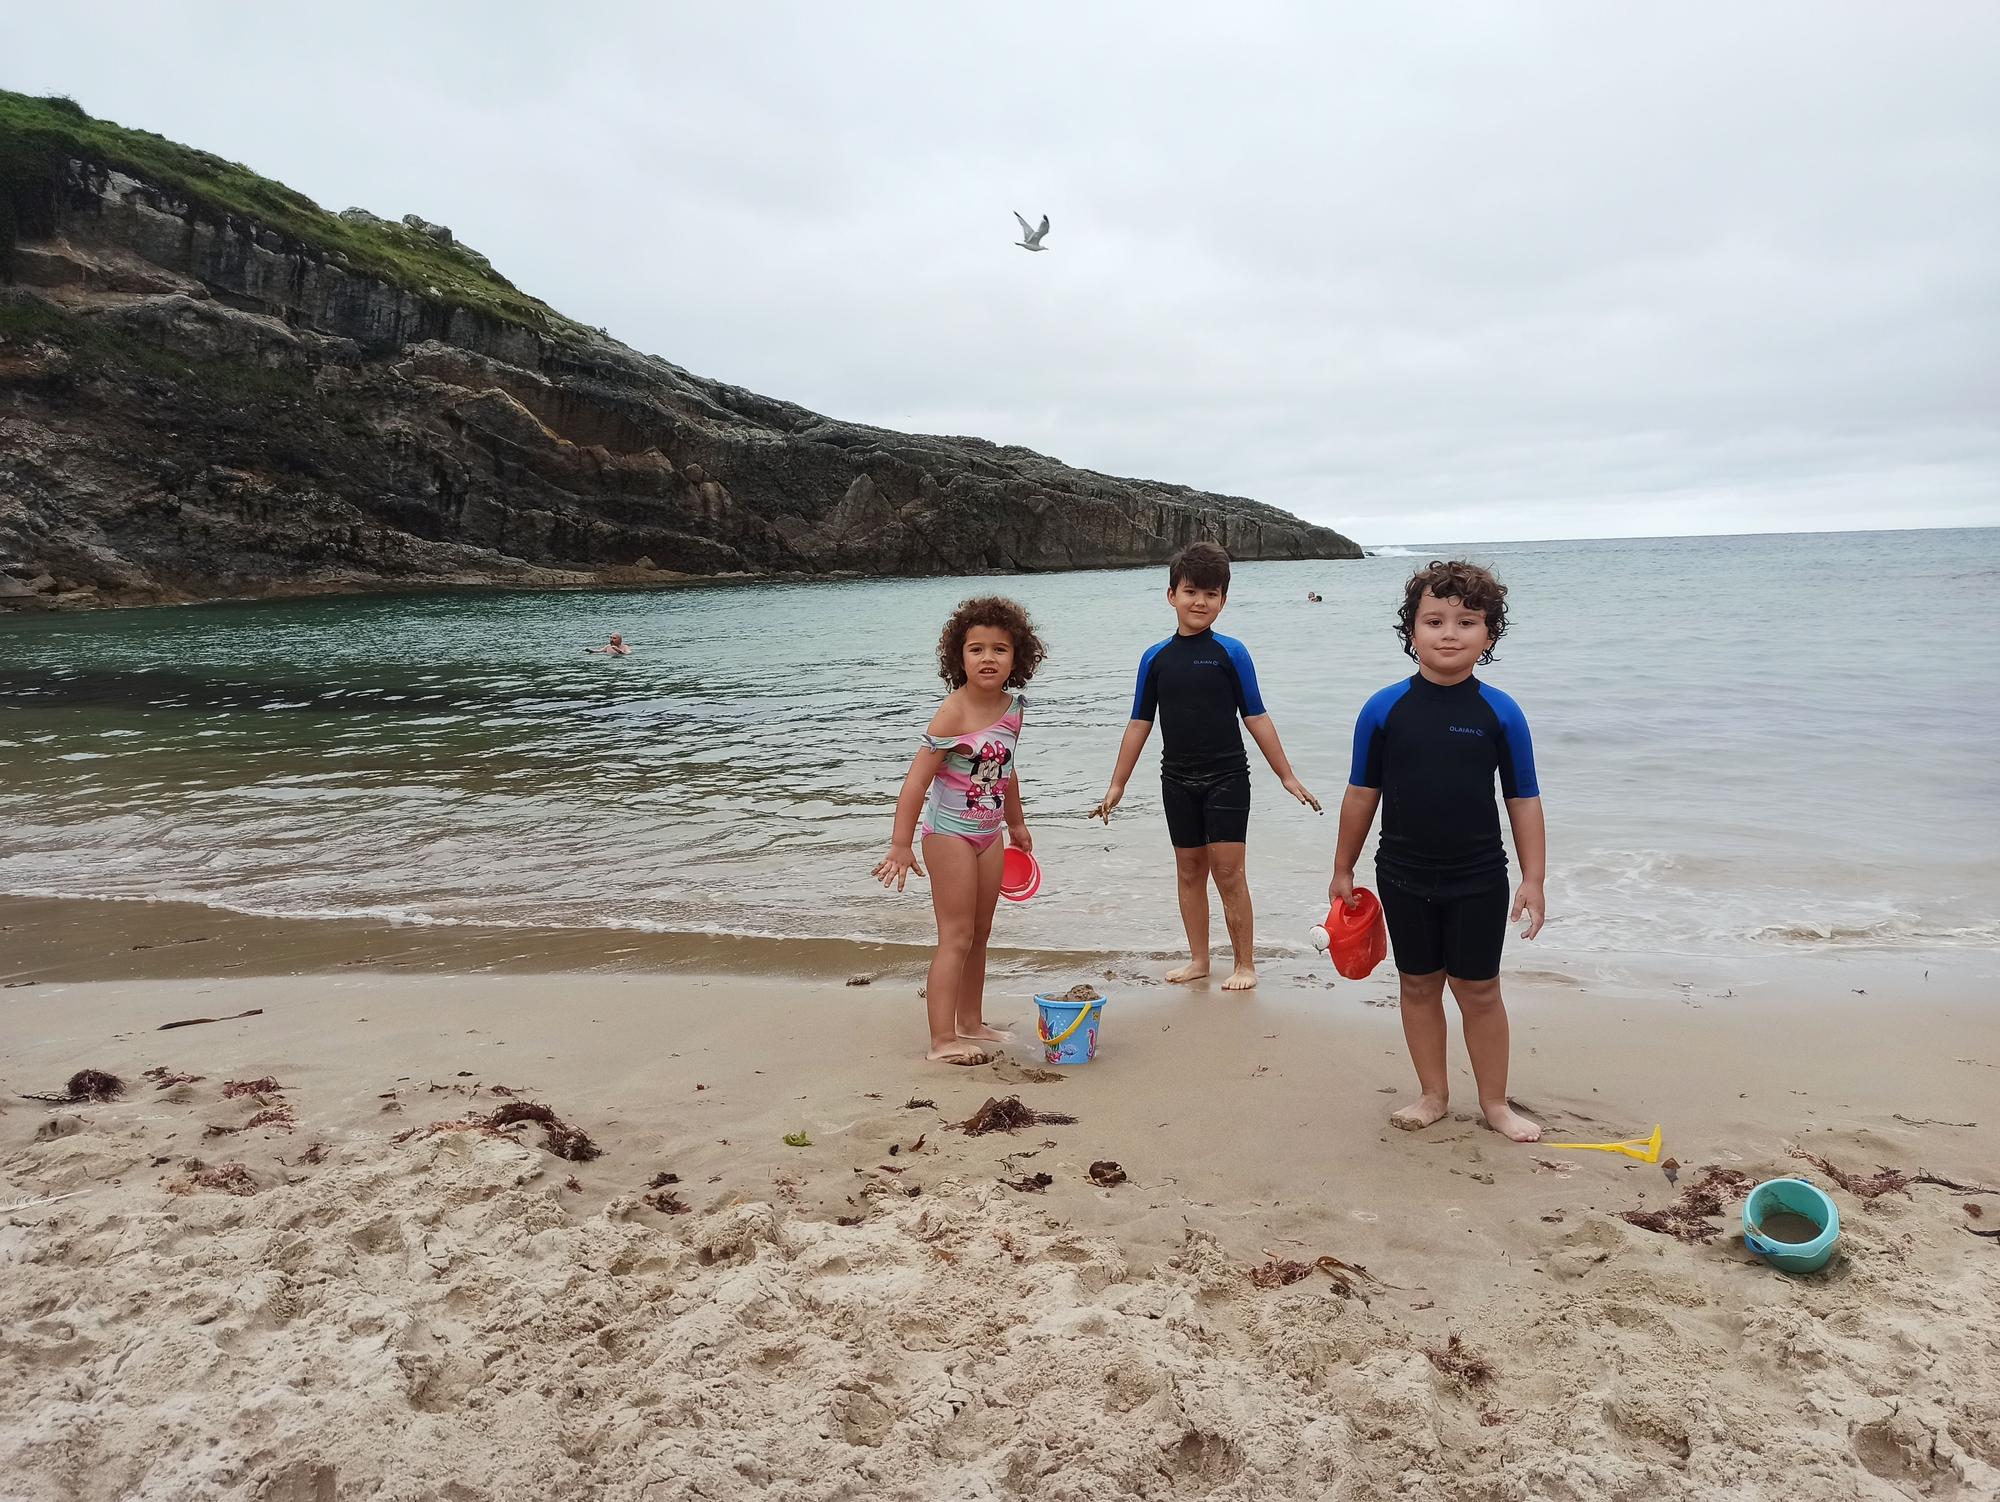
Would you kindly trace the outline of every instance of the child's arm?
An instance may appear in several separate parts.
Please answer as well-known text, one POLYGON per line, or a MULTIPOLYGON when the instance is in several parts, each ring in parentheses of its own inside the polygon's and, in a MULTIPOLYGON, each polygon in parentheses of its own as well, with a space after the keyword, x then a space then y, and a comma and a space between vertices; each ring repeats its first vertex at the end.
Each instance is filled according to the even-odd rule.
POLYGON ((1544 889, 1546 866, 1546 836, 1544 814, 1539 796, 1507 798, 1506 805, 1522 877, 1510 914, 1509 923, 1517 921, 1526 913, 1531 921, 1521 937, 1533 940, 1545 923, 1546 907, 1544 889))
POLYGON ((1282 746, 1269 713, 1262 713, 1244 718, 1244 724, 1287 792, 1317 813, 1323 812, 1319 802, 1296 777, 1282 746))
POLYGON ((1110 783, 1101 802, 1087 817, 1102 818, 1107 825, 1111 814, 1122 800, 1129 779, 1152 728, 1152 719, 1132 718, 1125 730, 1110 783))
POLYGON ((944 753, 926 746, 910 759, 910 774, 903 779, 903 790, 896 795, 896 826, 889 836, 889 851, 875 867, 874 878, 885 886, 894 886, 899 893, 913 870, 919 877, 925 874, 922 861, 916 859, 917 817, 944 753))
POLYGON ((1025 815, 1020 792, 1020 778, 1017 771, 1008 780, 1004 803, 1005 820, 1010 842, 1015 846, 1025 851, 1032 851, 1032 838, 1025 822, 1025 815))
POLYGON ((1381 800, 1381 789, 1350 784, 1345 791, 1340 809, 1334 870, 1329 889, 1329 900, 1341 902, 1350 908, 1354 906, 1354 871, 1381 800))

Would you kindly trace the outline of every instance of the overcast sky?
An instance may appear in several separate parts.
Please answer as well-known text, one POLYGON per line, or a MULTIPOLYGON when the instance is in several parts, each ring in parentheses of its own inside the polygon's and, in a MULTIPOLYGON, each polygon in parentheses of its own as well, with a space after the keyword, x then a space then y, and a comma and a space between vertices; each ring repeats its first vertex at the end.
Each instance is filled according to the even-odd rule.
POLYGON ((2000 7, 1988 3, 1604 4, 1105 5, 653 4, 30 5, 0 0, 0 85, 73 95, 90 111, 238 159, 337 210, 351 204, 445 222, 519 285, 579 319, 691 369, 847 419, 1024 444, 1082 466, 1252 495, 1376 543, 2000 523, 2000 7), (1017 249, 1013 210, 1054 221, 1043 255, 1017 249))

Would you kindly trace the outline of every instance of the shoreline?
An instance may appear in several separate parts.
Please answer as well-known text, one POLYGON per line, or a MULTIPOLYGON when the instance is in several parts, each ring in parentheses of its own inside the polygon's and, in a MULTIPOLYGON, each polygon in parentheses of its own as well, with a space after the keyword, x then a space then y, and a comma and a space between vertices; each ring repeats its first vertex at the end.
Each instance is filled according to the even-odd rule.
MULTIPOLYGON (((1705 1244, 1684 1244, 1618 1218, 1669 1204, 1703 1167, 1824 1178, 1792 1146, 1860 1175, 1886 1164, 2000 1189, 2000 1019, 1981 990, 1806 991, 1737 1006, 1609 997, 1527 979, 1510 984, 1516 1098, 1565 1141, 1642 1137, 1658 1120, 1682 1178, 1615 1155, 1504 1143, 1456 1100, 1452 1119, 1414 1135, 1386 1126, 1412 1085, 1394 1010, 1276 985, 1252 994, 1109 983, 1101 1058, 1051 1079, 1030 1047, 979 1070, 923 1064, 915 983, 676 974, 422 974, 354 968, 316 974, 48 983, 0 994, 0 1205, 70 1196, 1 1215, 0 1467, 56 1496, 482 1498, 510 1495, 1110 1498, 1892 1497, 2000 1486, 2000 1247, 1965 1231, 2000 1222, 2000 1201, 1926 1186, 1867 1200, 1838 1189, 1842 1250, 1826 1274, 1793 1280, 1746 1255, 1729 1201, 1705 1244), (551 1157, 537 1131, 479 1132, 464 1123, 512 1100, 542 1101, 604 1150, 589 1163, 551 1157), (1011 1094, 1076 1121, 975 1138, 956 1129, 986 1098, 1011 1094), (90 1066, 135 1086, 120 1102, 56 1107, 20 1100, 90 1066), (1262 1289, 1250 1268, 1324 1255, 1368 1271, 1262 1289), (161 1023, 255 1008, 260 1015, 161 1032, 161 1023), (1491 1364, 1490 1379, 1453 1374, 1454 1350, 1491 1364), (1115 1159, 1128 1182, 1101 1189, 1085 1170, 1115 1159), (274 1092, 230 1099, 223 1082, 263 1078, 274 1092), (685 1214, 646 1201, 664 1172, 685 1214), (1796 1050, 1805 1020, 1839 1050, 1796 1050), (201 1077, 155 1089, 148 1068, 201 1077), (411 1433, 393 1460, 372 1436, 411 1433), (244 1124, 280 1104, 291 1122, 244 1124)), ((1010 1000, 989 1015, 1032 1030, 1032 1013, 1010 1000)), ((1454 1034, 1453 1087, 1471 1090, 1454 1034)))
MULTIPOLYGON (((783 937, 599 927, 398 920, 372 915, 272 915, 175 899, 0 895, 0 987, 149 978, 338 974, 361 969, 430 974, 702 974, 819 980, 922 981, 932 952, 929 944, 823 937, 783 937)), ((1523 986, 1688 1006, 1755 998, 1781 1005, 1811 990, 1841 995, 1905 989, 1913 994, 1978 992, 2000 981, 2000 952, 1972 945, 1930 953, 1830 945, 1729 956, 1575 951, 1510 941, 1501 975, 1510 999, 1523 986)), ((1164 987, 1159 974, 1181 958, 1179 950, 1055 950, 994 945, 988 975, 1002 984, 1025 985, 1072 972, 1121 986, 1164 987)), ((1394 1003, 1395 979, 1386 963, 1367 983, 1339 980, 1325 957, 1296 947, 1259 956, 1262 994, 1394 1003)))

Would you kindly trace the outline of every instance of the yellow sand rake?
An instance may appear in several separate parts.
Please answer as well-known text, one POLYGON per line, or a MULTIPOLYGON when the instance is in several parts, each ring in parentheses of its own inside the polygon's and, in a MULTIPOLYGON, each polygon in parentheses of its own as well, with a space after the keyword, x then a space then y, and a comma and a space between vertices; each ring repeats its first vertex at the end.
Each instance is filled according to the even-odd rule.
POLYGON ((1622 1154, 1646 1163, 1658 1163, 1661 1151, 1662 1129, 1657 1124, 1649 1138, 1597 1144, 1567 1143, 1543 1141, 1540 1146, 1559 1149, 1603 1151, 1622 1154))

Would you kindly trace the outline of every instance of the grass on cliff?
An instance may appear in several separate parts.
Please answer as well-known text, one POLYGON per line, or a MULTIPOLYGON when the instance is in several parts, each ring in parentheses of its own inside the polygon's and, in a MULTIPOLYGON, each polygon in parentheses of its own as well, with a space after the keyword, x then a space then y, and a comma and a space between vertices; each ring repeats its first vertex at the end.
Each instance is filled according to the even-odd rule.
POLYGON ((117 370, 183 384, 219 402, 251 403, 272 399, 302 399, 314 396, 312 376, 299 370, 266 368, 243 360, 188 355, 156 344, 127 331, 35 298, 0 299, 0 349, 11 341, 53 343, 80 358, 91 371, 117 370))
POLYGON ((448 248, 398 223, 354 225, 321 208, 303 195, 238 164, 151 133, 92 118, 78 103, 63 96, 40 98, 0 89, 0 280, 12 279, 12 248, 22 238, 51 232, 67 160, 75 159, 144 179, 184 200, 198 217, 250 219, 353 272, 503 321, 539 330, 569 322, 454 246, 448 248))

